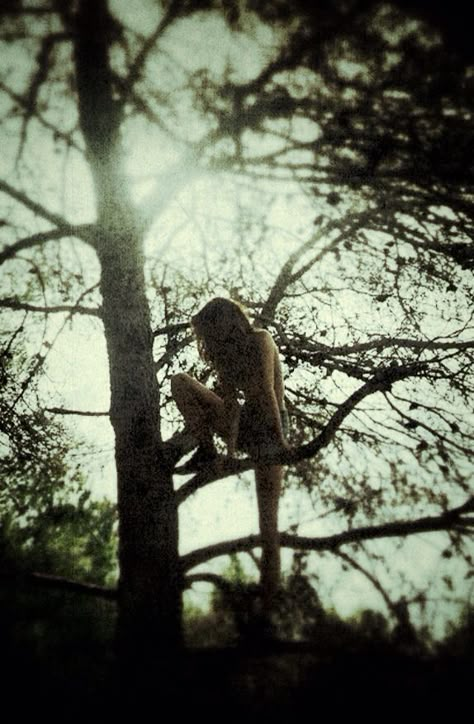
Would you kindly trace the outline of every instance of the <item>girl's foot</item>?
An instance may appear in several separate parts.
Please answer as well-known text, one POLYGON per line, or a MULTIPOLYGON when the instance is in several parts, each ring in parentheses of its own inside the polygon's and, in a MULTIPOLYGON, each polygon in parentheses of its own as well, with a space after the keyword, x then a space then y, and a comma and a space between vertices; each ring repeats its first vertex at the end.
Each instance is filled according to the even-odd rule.
POLYGON ((190 459, 185 464, 179 467, 181 472, 196 472, 214 461, 218 455, 217 451, 213 444, 211 445, 199 445, 197 449, 190 459))

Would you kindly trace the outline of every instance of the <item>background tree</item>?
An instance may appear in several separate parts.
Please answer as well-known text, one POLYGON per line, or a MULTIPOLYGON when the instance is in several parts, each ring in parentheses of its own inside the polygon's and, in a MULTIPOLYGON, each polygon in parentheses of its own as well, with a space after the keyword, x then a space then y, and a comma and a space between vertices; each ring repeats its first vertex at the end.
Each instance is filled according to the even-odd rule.
MULTIPOLYGON (((472 439, 472 133, 472 57, 462 23, 423 2, 205 2, 124 3, 87 0, 44 3, 13 2, 2 8, 1 120, 5 154, 0 190, 3 198, 3 265, 4 355, 11 354, 13 340, 24 339, 28 369, 14 368, 20 396, 7 392, 11 428, 3 431, 8 455, 22 452, 12 441, 25 424, 17 407, 48 366, 62 328, 80 316, 95 329, 100 324, 106 341, 110 383, 110 421, 114 432, 119 524, 119 608, 123 641, 174 646, 181 641, 182 574, 214 557, 258 548, 258 536, 240 538, 179 555, 178 506, 207 484, 250 470, 249 460, 224 461, 180 485, 174 470, 190 441, 174 431, 176 412, 170 404, 168 378, 180 366, 205 374, 189 345, 188 318, 208 297, 223 289, 247 304, 257 323, 274 332, 286 364, 295 451, 287 455, 287 487, 306 490, 324 535, 302 535, 298 519, 280 539, 285 547, 330 553, 378 587, 392 615, 411 602, 426 603, 426 592, 398 585, 388 594, 384 562, 393 573, 393 550, 374 541, 444 530, 445 583, 473 573, 469 540, 473 506, 469 453, 472 439)), ((41 382, 36 416, 57 407, 41 382)))

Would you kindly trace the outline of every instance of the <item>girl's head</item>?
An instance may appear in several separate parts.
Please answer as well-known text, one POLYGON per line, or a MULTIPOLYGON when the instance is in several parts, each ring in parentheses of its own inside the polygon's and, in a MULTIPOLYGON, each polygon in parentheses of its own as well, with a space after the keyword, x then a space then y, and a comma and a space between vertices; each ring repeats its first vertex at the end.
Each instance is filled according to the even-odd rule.
POLYGON ((192 326, 197 338, 199 351, 203 358, 211 362, 220 357, 220 353, 227 342, 242 343, 251 332, 253 328, 245 312, 237 302, 221 297, 216 297, 209 301, 197 314, 192 317, 192 326))

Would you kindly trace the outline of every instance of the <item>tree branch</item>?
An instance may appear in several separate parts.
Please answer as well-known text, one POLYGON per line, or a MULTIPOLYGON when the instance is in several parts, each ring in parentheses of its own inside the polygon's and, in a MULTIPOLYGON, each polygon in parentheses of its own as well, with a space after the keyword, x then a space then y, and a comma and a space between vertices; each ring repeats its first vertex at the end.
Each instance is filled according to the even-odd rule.
MULTIPOLYGON (((37 107, 34 110, 34 118, 43 126, 50 131, 51 131, 54 137, 62 140, 66 143, 68 147, 73 148, 83 155, 83 149, 79 144, 75 142, 71 134, 64 132, 42 116, 37 107)), ((0 80, 0 90, 10 97, 15 103, 26 111, 30 111, 26 98, 16 93, 0 80)))
MULTIPOLYGON (((430 516, 411 521, 396 521, 388 523, 351 529, 330 536, 316 537, 301 536, 285 533, 280 533, 280 546, 298 550, 303 550, 316 552, 329 551, 336 551, 342 545, 377 539, 395 537, 404 537, 416 534, 430 532, 456 530, 464 534, 466 525, 466 519, 462 517, 464 513, 474 511, 474 497, 470 497, 463 505, 445 512, 437 516, 430 516)), ((241 552, 246 552, 261 545, 261 540, 259 535, 248 536, 200 548, 182 557, 182 566, 185 571, 219 556, 228 555, 241 552)))
POLYGON ((48 314, 55 313, 82 314, 99 318, 101 318, 101 308, 91 308, 80 305, 59 305, 45 306, 35 305, 20 301, 16 299, 7 298, 7 299, 0 300, 0 308, 8 308, 17 311, 22 311, 48 314))
POLYGON ((137 55, 129 70, 128 75, 123 84, 125 91, 122 102, 126 101, 128 97, 128 90, 132 90, 133 87, 140 78, 150 52, 158 40, 168 27, 179 14, 182 4, 181 0, 172 0, 167 10, 164 15, 160 20, 155 30, 145 41, 141 49, 137 55))
POLYGON ((382 370, 370 380, 362 385, 343 402, 334 413, 329 421, 317 436, 310 442, 299 447, 293 454, 294 462, 298 462, 313 456, 329 443, 334 436, 344 420, 361 401, 366 397, 378 391, 384 391, 390 388, 394 382, 409 376, 407 371, 404 375, 401 370, 397 373, 397 368, 382 370))
MULTIPOLYGON (((255 467, 255 462, 249 458, 241 459, 235 459, 219 456, 210 464, 194 475, 192 479, 180 487, 176 492, 176 499, 178 506, 198 490, 213 482, 222 480, 233 475, 238 475, 255 467)), ((180 473, 179 467, 175 472, 180 473)), ((197 443, 194 438, 194 445, 197 443)))
MULTIPOLYGON (((447 511, 438 516, 431 516, 412 521, 397 521, 380 525, 368 526, 347 530, 335 535, 316 538, 300 536, 286 533, 280 534, 280 546, 289 548, 316 552, 327 551, 337 551, 339 547, 345 544, 390 537, 403 537, 419 533, 454 530, 463 533, 472 532, 468 529, 474 522, 470 517, 462 517, 464 513, 474 512, 474 495, 460 506, 447 511)), ((54 575, 38 573, 20 573, 1 571, 0 579, 16 582, 24 582, 54 589, 80 593, 116 601, 118 593, 117 589, 100 586, 96 584, 81 582, 54 575)), ((204 547, 180 557, 183 573, 198 565, 220 556, 249 551, 261 545, 259 534, 245 537, 204 547)), ((184 587, 188 587, 198 581, 206 581, 227 589, 224 579, 212 573, 199 573, 188 576, 183 580, 184 587)))
POLYGON ((87 595, 112 600, 116 600, 118 594, 116 589, 106 587, 91 583, 76 581, 59 576, 34 572, 30 573, 23 573, 9 572, 2 571, 0 574, 0 579, 14 583, 24 583, 47 588, 69 592, 86 594, 87 595))
POLYGON ((414 628, 411 622, 407 602, 404 597, 396 601, 392 600, 378 579, 368 570, 352 557, 337 549, 336 555, 363 575, 370 582, 383 598, 388 610, 392 615, 397 623, 397 633, 399 641, 403 638, 404 643, 417 644, 417 636, 414 628))
POLYGON ((178 332, 186 330, 190 328, 190 322, 183 322, 179 323, 176 323, 157 328, 153 332, 153 336, 155 337, 163 335, 174 334, 178 332))
POLYGON ((62 227, 43 232, 37 233, 19 240, 12 244, 3 248, 0 252, 0 265, 17 254, 19 252, 50 241, 73 236, 83 239, 84 236, 88 236, 93 227, 90 225, 74 226, 62 227))
MULTIPOLYGON (((268 465, 291 465, 314 456, 331 441, 344 420, 364 398, 378 391, 387 391, 396 382, 418 374, 420 370, 420 364, 414 364, 409 366, 397 366, 380 369, 372 379, 362 385, 341 404, 321 431, 312 441, 297 448, 283 451, 278 453, 259 457, 258 463, 268 465)), ((180 487, 176 493, 178 505, 199 489, 206 485, 233 475, 237 475, 255 467, 256 462, 250 458, 240 459, 231 459, 219 456, 214 462, 200 471, 189 481, 180 487)), ((178 467, 175 472, 180 472, 178 467)))
MULTIPOLYGON (((49 210, 39 203, 31 199, 24 193, 16 189, 5 181, 0 179, 0 192, 5 194, 17 201, 37 215, 48 221, 58 227, 62 228, 66 234, 70 231, 74 229, 73 235, 77 235, 77 230, 82 227, 75 227, 70 224, 61 216, 49 210)), ((86 242, 91 243, 90 234, 83 231, 89 227, 84 226, 80 236, 86 242)))
POLYGON ((45 408, 45 411, 54 414, 68 415, 87 416, 91 417, 108 416, 110 415, 109 411, 86 411, 55 407, 45 408))
POLYGON ((381 337, 377 339, 352 345, 344 345, 337 347, 332 347, 319 343, 315 344, 308 341, 308 348, 311 353, 318 355, 322 354, 326 356, 341 355, 349 355, 349 354, 394 347, 421 350, 446 350, 453 349, 457 350, 474 349, 474 341, 454 341, 418 340, 403 338, 381 337))
POLYGON ((183 588, 186 589, 191 587, 194 583, 201 582, 209 583, 213 585, 224 593, 231 594, 233 591, 232 583, 222 576, 211 572, 202 572, 185 576, 183 583, 183 588))
POLYGON ((328 253, 334 249, 345 238, 356 229, 361 226, 368 216, 367 211, 351 217, 351 222, 343 229, 308 261, 295 271, 295 267, 300 258, 308 251, 314 247, 321 238, 326 237, 335 229, 342 225, 343 221, 331 221, 317 231, 315 235, 300 245, 289 257, 283 265, 261 310, 256 320, 257 325, 265 320, 273 319, 277 306, 283 298, 287 289, 301 278, 328 253))

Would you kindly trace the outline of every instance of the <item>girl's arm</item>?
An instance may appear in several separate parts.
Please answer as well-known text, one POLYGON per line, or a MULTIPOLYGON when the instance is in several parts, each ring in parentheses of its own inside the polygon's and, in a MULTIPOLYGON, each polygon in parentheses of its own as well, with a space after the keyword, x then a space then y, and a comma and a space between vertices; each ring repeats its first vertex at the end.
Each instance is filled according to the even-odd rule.
POLYGON ((249 396, 257 403, 262 413, 265 425, 272 433, 275 442, 280 446, 288 447, 282 427, 280 410, 284 409, 284 402, 282 374, 276 346, 270 334, 263 329, 255 336, 256 342, 256 360, 255 369, 249 389, 249 396))
POLYGON ((238 394, 236 388, 228 382, 220 378, 218 385, 218 393, 223 402, 223 410, 224 426, 227 431, 226 440, 228 455, 233 456, 236 452, 239 427, 240 413, 241 408, 238 399, 238 394))

